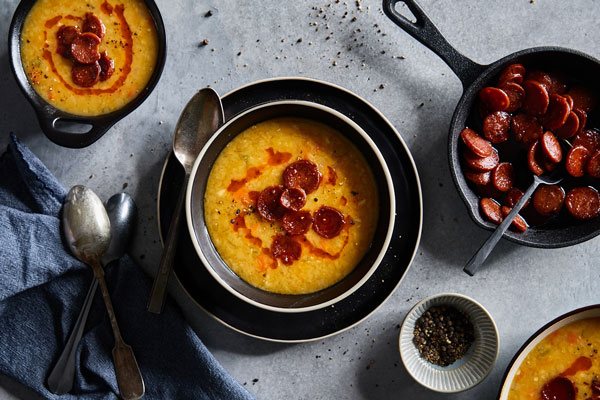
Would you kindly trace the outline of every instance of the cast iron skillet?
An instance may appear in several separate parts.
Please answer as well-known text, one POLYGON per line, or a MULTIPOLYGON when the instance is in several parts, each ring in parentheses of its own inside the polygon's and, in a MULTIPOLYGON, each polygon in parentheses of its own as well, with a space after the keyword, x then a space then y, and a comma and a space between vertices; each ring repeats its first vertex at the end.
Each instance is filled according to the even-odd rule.
POLYGON ((34 89, 28 80, 21 61, 20 36, 25 20, 36 0, 22 0, 15 11, 9 30, 8 44, 12 71, 21 89, 35 110, 42 130, 50 140, 59 145, 72 148, 82 148, 90 145, 104 135, 110 127, 138 107, 147 97, 155 87, 162 73, 166 57, 166 38, 163 20, 154 0, 143 0, 154 22, 158 40, 158 50, 156 64, 152 75, 145 88, 130 102, 121 108, 110 113, 92 117, 76 115, 59 110, 44 100, 34 89), (55 125, 59 121, 92 126, 86 133, 73 133, 62 130, 55 125))
MULTIPOLYGON (((489 65, 481 65, 462 55, 449 44, 414 0, 405 0, 404 2, 416 18, 416 22, 411 22, 394 9, 399 0, 383 0, 384 11, 389 18, 412 36, 441 57, 461 80, 464 91, 453 115, 449 131, 448 154, 451 174, 458 191, 464 201, 473 220, 480 226, 493 231, 497 226, 483 218, 479 210, 479 197, 471 188, 465 179, 461 169, 459 151, 461 149, 459 135, 464 126, 478 126, 472 117, 477 114, 477 95, 484 86, 493 86, 498 75, 507 65, 518 62, 528 66, 552 67, 564 71, 568 76, 575 77, 598 91, 600 87, 600 61, 588 55, 575 50, 558 47, 539 47, 522 50, 509 55, 489 65)), ((541 225, 537 225, 523 233, 508 231, 503 236, 514 242, 533 247, 548 248, 567 247, 590 239, 600 234, 600 217, 587 221, 577 221, 565 214, 561 215, 541 225)), ((598 109, 588 116, 588 126, 598 126, 598 109)), ((581 187, 595 182, 583 180, 576 181, 581 187)), ((525 187, 532 181, 529 175, 521 173, 525 179, 525 187)))

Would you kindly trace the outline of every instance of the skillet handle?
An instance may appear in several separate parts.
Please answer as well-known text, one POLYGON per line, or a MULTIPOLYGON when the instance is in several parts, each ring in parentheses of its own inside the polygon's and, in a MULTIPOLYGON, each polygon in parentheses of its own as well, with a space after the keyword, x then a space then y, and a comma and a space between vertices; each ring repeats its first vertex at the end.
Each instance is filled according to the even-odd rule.
POLYGON ((473 61, 460 53, 450 45, 428 17, 419 6, 415 0, 404 0, 403 1, 416 18, 416 22, 410 21, 395 10, 395 5, 402 0, 383 0, 383 9, 386 15, 395 23, 408 33, 443 59, 446 63, 460 79, 464 89, 470 86, 486 67, 473 61))
POLYGON ((81 148, 89 146, 103 136, 114 123, 114 119, 97 120, 93 119, 63 117, 53 114, 45 114, 42 112, 38 114, 38 119, 43 132, 54 143, 64 147, 73 148, 81 148), (59 121, 63 121, 71 123, 86 125, 91 125, 91 129, 84 133, 75 133, 62 130, 55 125, 59 121))

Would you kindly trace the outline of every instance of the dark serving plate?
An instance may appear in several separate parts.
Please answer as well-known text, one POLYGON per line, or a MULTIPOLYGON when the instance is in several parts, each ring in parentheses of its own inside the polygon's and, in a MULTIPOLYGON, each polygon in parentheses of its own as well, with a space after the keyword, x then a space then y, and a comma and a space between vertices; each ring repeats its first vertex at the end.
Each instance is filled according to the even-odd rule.
MULTIPOLYGON (((335 85, 315 80, 299 78, 280 78, 256 82, 229 93, 222 98, 226 121, 243 112, 258 105, 281 100, 304 100, 324 105, 344 114, 357 124, 369 135, 383 155, 392 177, 395 191, 396 211, 395 223, 389 250, 373 274, 358 290, 334 305, 312 311, 295 313, 285 313, 268 310, 254 306, 233 295, 214 279, 202 264, 192 244, 189 234, 184 226, 175 263, 175 276, 186 292, 199 307, 224 324, 242 333, 267 340, 293 342, 313 340, 338 333, 359 323, 377 309, 393 292, 408 269, 416 253, 422 229, 422 195, 416 167, 408 149, 397 132, 382 114, 360 97, 335 85)), ((171 152, 165 163, 158 192, 158 220, 161 237, 165 237, 183 177, 183 170, 171 152)))
POLYGON ((51 105, 40 96, 31 85, 24 70, 21 60, 20 36, 26 17, 37 0, 22 0, 17 7, 13 16, 9 30, 8 39, 9 56, 13 73, 20 88, 36 112, 42 130, 50 140, 59 145, 72 148, 82 148, 90 145, 104 135, 114 124, 137 108, 150 94, 158 82, 163 70, 166 58, 166 37, 164 24, 159 10, 153 0, 143 0, 152 17, 158 38, 158 50, 156 63, 153 73, 145 87, 134 99, 119 109, 110 113, 97 116, 81 116, 60 110, 51 105), (92 126, 86 133, 71 133, 56 126, 58 121, 83 126, 92 126))

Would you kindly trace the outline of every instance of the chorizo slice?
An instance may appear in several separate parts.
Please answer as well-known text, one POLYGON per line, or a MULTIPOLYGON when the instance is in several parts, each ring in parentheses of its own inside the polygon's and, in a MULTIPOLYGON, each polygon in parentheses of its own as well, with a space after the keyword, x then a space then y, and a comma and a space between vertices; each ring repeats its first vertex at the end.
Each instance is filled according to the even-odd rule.
POLYGON ((560 376, 553 379, 542 387, 541 394, 541 398, 545 400, 549 400, 553 399, 560 400, 575 400, 577 391, 574 385, 571 380, 565 377, 560 377, 560 376))
POLYGON ((489 220, 497 224, 501 223, 503 219, 500 204, 491 198, 483 197, 480 201, 480 208, 485 217, 489 220))
POLYGON ((499 159, 498 152, 494 149, 491 155, 483 158, 478 156, 468 149, 465 149, 464 155, 464 159, 469 168, 473 170, 481 172, 490 171, 494 169, 498 165, 499 159))
POLYGON ((480 100, 484 107, 491 112, 498 111, 502 111, 506 110, 509 106, 510 101, 508 95, 502 90, 498 88, 494 87, 484 87, 479 93, 480 100))
POLYGON ((573 145, 576 146, 580 145, 586 147, 591 154, 600 148, 600 134, 596 130, 590 129, 586 129, 581 132, 577 134, 573 140, 573 145))
POLYGON ((286 265, 290 265, 296 260, 300 259, 302 249, 300 244, 290 236, 286 235, 276 235, 273 240, 271 247, 271 253, 274 258, 280 259, 282 263, 286 265))
POLYGON ((587 87, 582 85, 575 85, 570 88, 567 94, 572 97, 574 103, 574 107, 580 109, 588 114, 596 107, 598 99, 597 95, 594 91, 587 87))
POLYGON ((479 172, 481 171, 473 171, 466 169, 464 171, 464 175, 466 179, 478 185, 487 185, 491 180, 491 175, 492 175, 491 171, 479 172))
POLYGON ((316 164, 308 160, 299 160, 287 166, 283 173, 283 177, 284 185, 289 188, 292 187, 301 187, 308 195, 319 187, 322 177, 321 173, 320 173, 316 164))
POLYGON ((545 165, 543 152, 541 149, 540 141, 538 140, 530 145, 528 152, 528 164, 530 171, 536 175, 541 175, 545 172, 544 165, 545 165))
POLYGON ((534 142, 542 136, 543 128, 536 117, 522 113, 512 117, 511 124, 512 131, 517 141, 522 141, 528 145, 534 142))
POLYGON ((535 116, 540 116, 546 113, 549 103, 549 96, 545 87, 537 81, 527 80, 522 83, 526 93, 523 105, 523 110, 528 114, 535 116))
POLYGON ((288 210, 299 211, 306 203, 306 192, 302 188, 296 187, 286 188, 282 191, 280 198, 280 202, 281 206, 288 210))
POLYGON ((280 200, 283 190, 283 186, 280 185, 276 185, 265 188, 259 195, 257 201, 257 210, 260 216, 267 221, 272 222, 276 221, 282 218, 285 213, 286 209, 281 206, 280 200))
POLYGON ((97 16, 89 12, 85 14, 85 18, 82 27, 82 32, 89 32, 94 34, 101 40, 103 39, 106 32, 105 26, 102 22, 97 16))
POLYGON ((503 162, 498 164, 492 173, 492 181, 495 188, 502 192, 506 192, 514 186, 515 180, 515 172, 514 168, 512 164, 507 162, 503 162))
POLYGON ((90 64, 80 64, 76 63, 71 70, 71 76, 74 83, 79 86, 84 87, 90 87, 97 83, 99 79, 100 73, 100 67, 98 61, 90 64))
POLYGON ((92 64, 100 59, 99 47, 100 43, 100 39, 94 34, 89 32, 85 32, 74 38, 71 44, 71 54, 74 60, 82 64, 92 64))
POLYGON ((548 92, 550 95, 555 94, 562 95, 566 93, 568 88, 567 82, 567 78, 563 72, 558 70, 556 70, 547 72, 550 79, 550 87, 548 88, 548 92))
POLYGON ((590 151, 585 147, 581 145, 576 145, 570 149, 567 155, 565 164, 567 172, 571 175, 575 177, 580 177, 584 176, 586 170, 586 166, 588 161, 590 157, 590 151))
POLYGON ((582 110, 577 108, 573 108, 573 112, 577 115, 579 121, 579 125, 577 133, 582 133, 585 128, 587 121, 587 113, 582 110))
MULTIPOLYGON (((514 227, 519 231, 521 232, 525 232, 527 230, 528 226, 527 222, 525 220, 521 215, 517 213, 511 224, 514 227)), ((508 215, 512 210, 512 208, 506 206, 502 206, 501 211, 503 218, 506 218, 508 215)))
POLYGON ((314 213, 313 224, 313 230, 322 237, 329 239, 335 237, 340 233, 345 223, 344 217, 342 213, 336 209, 328 206, 322 206, 314 213))
POLYGON ((525 96, 525 91, 521 85, 515 82, 507 82, 498 87, 503 90, 507 95, 509 99, 509 105, 505 112, 513 113, 522 107, 525 96))
POLYGON ((511 119, 509 113, 502 111, 496 111, 489 114, 484 118, 483 125, 483 134, 485 138, 494 144, 501 143, 508 140, 509 136, 510 121, 511 119))
POLYGON ((491 155, 493 151, 493 148, 490 142, 479 135, 478 133, 471 129, 466 128, 461 131, 461 137, 466 146, 475 154, 481 157, 486 157, 491 155))
MULTIPOLYGON (((524 194, 521 190, 515 187, 512 187, 506 194, 504 198, 504 202, 507 206, 511 208, 515 207, 518 202, 524 194)), ((525 208, 529 205, 530 201, 530 199, 528 199, 525 203, 523 207, 524 208, 525 208)))
POLYGON ((567 99, 561 96, 556 94, 551 94, 549 100, 549 104, 546 113, 542 116, 539 119, 543 126, 550 130, 554 130, 560 128, 566 121, 568 116, 571 111, 567 99))
POLYGON ((587 164, 586 170, 588 174, 589 175, 595 178, 600 178, 600 150, 596 150, 592 155, 589 160, 587 164))
POLYGON ((475 185, 475 191, 478 195, 482 197, 491 198, 499 201, 502 198, 503 192, 501 192, 497 189, 496 188, 491 181, 488 184, 484 185, 475 185))
POLYGON ((307 211, 289 211, 284 214, 282 221, 282 226, 285 232, 291 235, 301 235, 306 233, 309 231, 313 221, 311 214, 307 211))
POLYGON ((76 37, 80 35, 79 29, 73 26, 62 25, 58 30, 56 34, 57 38, 57 53, 61 55, 66 58, 71 58, 71 44, 76 37))
POLYGON ((499 87, 506 83, 513 82, 519 84, 521 84, 523 80, 523 76, 525 75, 525 68, 522 64, 516 63, 508 66, 501 72, 498 81, 498 87, 499 87))
POLYGON ((115 70, 114 64, 114 60, 107 56, 106 50, 101 53, 99 61, 98 60, 101 70, 99 79, 102 81, 108 80, 111 77, 115 70))
POLYGON ((544 216, 548 216, 559 213, 565 200, 565 194, 563 188, 557 185, 551 185, 541 184, 536 190, 532 199, 533 206, 538 213, 544 216))
POLYGON ((547 131, 542 135, 541 142, 542 148, 546 157, 554 163, 559 163, 562 159, 562 149, 560 143, 551 131, 547 131))
POLYGON ((579 119, 577 115, 574 111, 571 111, 564 124, 559 128, 554 130, 558 137, 562 139, 567 139, 573 137, 577 133, 579 126, 579 119))
POLYGON ((597 190, 590 187, 576 187, 569 191, 566 197, 565 202, 567 209, 572 216, 578 219, 585 220, 594 218, 598 216, 600 212, 600 195, 597 190))
POLYGON ((574 103, 573 99, 570 95, 566 94, 561 95, 566 99, 568 103, 571 110, 574 108, 574 103))
POLYGON ((535 81, 542 85, 547 91, 550 91, 552 84, 552 80, 550 76, 547 72, 540 70, 529 70, 525 75, 524 79, 527 80, 535 81))

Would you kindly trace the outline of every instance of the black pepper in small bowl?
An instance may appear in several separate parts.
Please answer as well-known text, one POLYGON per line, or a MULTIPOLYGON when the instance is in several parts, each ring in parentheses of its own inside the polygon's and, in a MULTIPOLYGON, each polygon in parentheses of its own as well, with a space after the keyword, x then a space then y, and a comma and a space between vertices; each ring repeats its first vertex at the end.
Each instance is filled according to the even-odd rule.
POLYGON ((433 364, 444 367, 452 364, 463 357, 467 352, 474 340, 474 330, 472 324, 467 316, 452 306, 441 305, 429 307, 418 319, 415 324, 413 342, 421 355, 425 360, 433 364))

